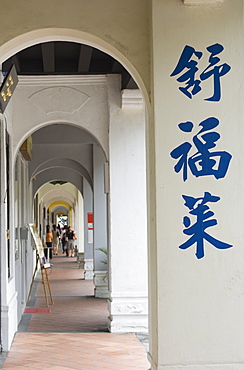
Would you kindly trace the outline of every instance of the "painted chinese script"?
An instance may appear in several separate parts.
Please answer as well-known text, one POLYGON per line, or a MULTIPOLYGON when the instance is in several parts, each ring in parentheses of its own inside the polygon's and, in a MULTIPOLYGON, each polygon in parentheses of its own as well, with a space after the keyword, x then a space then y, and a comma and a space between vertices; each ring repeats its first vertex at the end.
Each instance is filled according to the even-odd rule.
POLYGON ((179 246, 180 249, 187 249, 196 243, 196 252, 195 254, 198 259, 204 258, 204 240, 208 241, 211 245, 218 249, 225 249, 230 248, 233 246, 215 238, 205 231, 207 229, 216 225, 217 225, 217 220, 213 218, 214 214, 210 209, 207 203, 215 203, 219 201, 220 197, 212 195, 208 192, 205 192, 203 197, 197 198, 192 197, 184 195, 182 196, 185 201, 184 205, 188 208, 190 214, 196 217, 196 222, 191 225, 191 221, 190 217, 186 216, 183 219, 183 223, 185 227, 183 233, 190 236, 188 240, 179 246))
MULTIPOLYGON (((218 132, 219 120, 215 117, 209 117, 198 124, 199 129, 194 127, 194 123, 190 121, 182 122, 178 125, 179 130, 184 133, 180 136, 187 136, 187 140, 183 141, 170 152, 170 156, 175 160, 174 171, 182 174, 183 181, 186 182, 191 174, 196 178, 207 176, 212 176, 216 179, 223 179, 227 174, 232 156, 229 152, 220 149, 219 141, 222 135, 218 132)), ((213 87, 212 96, 204 98, 205 102, 219 102, 221 99, 221 87, 222 77, 226 75, 232 68, 226 63, 221 61, 220 56, 224 49, 221 44, 216 43, 206 47, 207 55, 200 63, 201 59, 204 55, 202 51, 197 50, 191 46, 186 45, 181 54, 175 68, 169 77, 175 77, 180 86, 179 89, 187 98, 191 99, 203 89, 204 81, 210 79, 213 87), (203 60, 207 60, 208 56, 208 61, 202 68, 203 60)), ((183 218, 184 229, 183 233, 189 236, 188 240, 178 247, 184 250, 196 244, 196 256, 199 260, 204 257, 204 245, 206 241, 214 247, 218 249, 227 249, 233 246, 213 237, 207 230, 217 224, 214 214, 210 209, 209 203, 215 203, 219 201, 221 197, 212 195, 210 192, 205 191, 203 197, 196 198, 188 195, 182 195, 190 215, 183 218), (193 223, 194 216, 196 218, 193 223)))
MULTIPOLYGON (((184 142, 171 151, 170 156, 178 161, 174 167, 175 172, 178 173, 182 170, 183 181, 186 181, 188 177, 189 170, 194 177, 206 176, 213 176, 217 179, 224 178, 227 172, 232 155, 225 151, 211 150, 216 147, 216 143, 220 138, 220 134, 214 130, 219 124, 219 120, 214 117, 210 117, 199 123, 200 129, 197 134, 192 137, 192 142, 184 142), (192 155, 190 155, 190 151, 194 151, 192 155)), ((194 126, 192 122, 189 121, 183 122, 178 125, 179 129, 184 132, 190 134, 194 126)))
POLYGON ((221 97, 221 89, 220 78, 227 74, 231 68, 227 63, 221 63, 220 59, 218 55, 225 49, 220 43, 216 43, 205 48, 209 54, 208 64, 203 71, 199 71, 198 65, 198 61, 202 58, 203 54, 201 51, 196 51, 193 47, 186 45, 174 70, 171 74, 170 77, 179 76, 176 80, 180 83, 184 84, 184 86, 180 86, 179 89, 184 95, 191 99, 195 95, 202 90, 201 84, 209 78, 213 78, 213 95, 208 98, 203 99, 209 101, 216 102, 220 101, 221 97))

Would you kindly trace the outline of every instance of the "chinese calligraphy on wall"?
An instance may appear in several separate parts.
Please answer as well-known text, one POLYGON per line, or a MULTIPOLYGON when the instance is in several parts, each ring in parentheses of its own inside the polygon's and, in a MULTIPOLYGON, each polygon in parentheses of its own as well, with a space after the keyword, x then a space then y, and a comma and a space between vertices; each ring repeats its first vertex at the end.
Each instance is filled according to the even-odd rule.
MULTIPOLYGON (((178 123, 178 127, 189 139, 176 147, 170 152, 170 156, 177 161, 174 167, 176 173, 182 173, 182 178, 185 183, 190 175, 197 177, 212 176, 217 180, 226 176, 232 156, 229 152, 218 150, 217 143, 220 138, 220 134, 216 129, 220 123, 216 117, 209 117, 198 124, 200 128, 198 132, 192 137, 191 136, 194 127, 194 123, 190 121, 178 123)), ((207 78, 212 78, 213 86, 213 96, 203 99, 208 102, 219 102, 221 98, 221 78, 229 72, 231 68, 227 63, 222 63, 218 55, 225 49, 222 45, 216 43, 205 48, 209 54, 208 64, 203 71, 199 71, 198 62, 204 54, 200 51, 196 51, 193 47, 186 45, 174 70, 170 76, 173 77, 178 76, 177 81, 182 85, 178 88, 187 98, 191 99, 202 90, 204 82, 207 78)), ((206 191, 204 195, 196 198, 188 195, 181 195, 185 201, 184 205, 188 208, 190 215, 196 216, 196 222, 191 225, 191 219, 187 215, 183 219, 184 228, 183 233, 190 236, 188 240, 179 246, 180 249, 186 249, 196 244, 196 256, 199 260, 204 257, 204 241, 208 241, 214 247, 220 249, 226 249, 233 246, 215 238, 205 231, 205 230, 218 224, 217 220, 213 218, 214 214, 210 209, 209 203, 218 202, 221 198, 206 191)))

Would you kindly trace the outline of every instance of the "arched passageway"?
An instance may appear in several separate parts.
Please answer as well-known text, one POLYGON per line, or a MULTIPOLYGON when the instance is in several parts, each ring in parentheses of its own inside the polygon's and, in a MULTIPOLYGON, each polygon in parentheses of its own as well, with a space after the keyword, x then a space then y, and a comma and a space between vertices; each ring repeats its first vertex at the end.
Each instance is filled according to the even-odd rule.
MULTIPOLYGON (((117 74, 88 76, 19 76, 19 82, 12 100, 12 126, 13 159, 16 159, 15 186, 19 183, 14 212, 23 216, 12 224, 12 229, 21 230, 31 221, 36 223, 41 239, 47 222, 52 219, 49 212, 53 203, 67 200, 58 185, 49 184, 54 181, 72 183, 78 191, 73 198, 69 216, 72 225, 79 233, 79 264, 85 269, 85 279, 94 281, 94 297, 109 299, 109 315, 107 324, 110 332, 147 332, 147 250, 146 209, 145 148, 145 108, 140 90, 124 90, 121 94, 121 77, 117 74), (22 143, 32 138, 31 160, 23 160, 22 143), (88 225, 87 214, 93 214, 94 231, 92 237, 88 225), (102 263, 104 256, 99 249, 108 249, 108 266, 102 263), (19 211, 24 208, 24 199, 27 205, 26 214, 19 211), (55 192, 49 190, 53 186, 57 187, 55 192), (44 184, 48 184, 49 189, 44 189, 44 184), (136 269, 133 261, 137 260, 136 269), (18 112, 24 107, 22 114, 18 112)), ((29 238, 23 239, 18 230, 15 240, 15 266, 18 297, 23 297, 17 302, 18 322, 23 311, 33 270, 33 253, 30 248, 32 243, 29 238), (24 256, 21 263, 17 264, 20 256, 24 256)))

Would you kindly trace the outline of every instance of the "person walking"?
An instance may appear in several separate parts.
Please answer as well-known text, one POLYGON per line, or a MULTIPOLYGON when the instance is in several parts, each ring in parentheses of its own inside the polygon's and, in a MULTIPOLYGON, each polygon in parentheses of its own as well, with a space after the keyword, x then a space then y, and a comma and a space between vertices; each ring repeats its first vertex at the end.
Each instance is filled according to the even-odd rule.
POLYGON ((51 258, 52 260, 52 243, 53 235, 51 230, 50 229, 50 225, 47 225, 46 228, 46 248, 44 250, 44 254, 47 260, 48 260, 48 256, 50 260, 51 258))
POLYGON ((65 252, 67 256, 68 255, 67 252, 67 248, 66 250, 67 245, 66 238, 66 232, 68 227, 66 226, 68 225, 64 225, 64 226, 61 231, 61 239, 62 249, 63 255, 65 252))
POLYGON ((67 249, 68 253, 68 257, 74 257, 74 242, 75 234, 71 227, 72 226, 69 226, 67 231, 66 233, 67 249))

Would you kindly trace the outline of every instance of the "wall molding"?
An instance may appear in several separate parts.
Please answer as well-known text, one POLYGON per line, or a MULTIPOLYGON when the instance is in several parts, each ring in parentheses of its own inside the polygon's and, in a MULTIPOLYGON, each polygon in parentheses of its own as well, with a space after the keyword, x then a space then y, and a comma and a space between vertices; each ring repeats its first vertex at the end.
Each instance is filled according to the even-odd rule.
POLYGON ((215 5, 219 5, 223 4, 224 0, 183 0, 183 4, 189 6, 204 6, 215 5))
POLYGON ((18 86, 39 86, 48 85, 52 86, 50 87, 63 85, 66 86, 89 85, 87 86, 96 85, 104 85, 107 83, 107 79, 106 75, 101 75, 87 76, 83 75, 79 76, 79 75, 64 76, 60 75, 61 76, 18 76, 19 79, 18 86))
POLYGON ((122 90, 121 94, 122 98, 122 109, 142 109, 143 107, 143 97, 141 91, 138 89, 133 90, 125 89, 126 90, 122 90))

